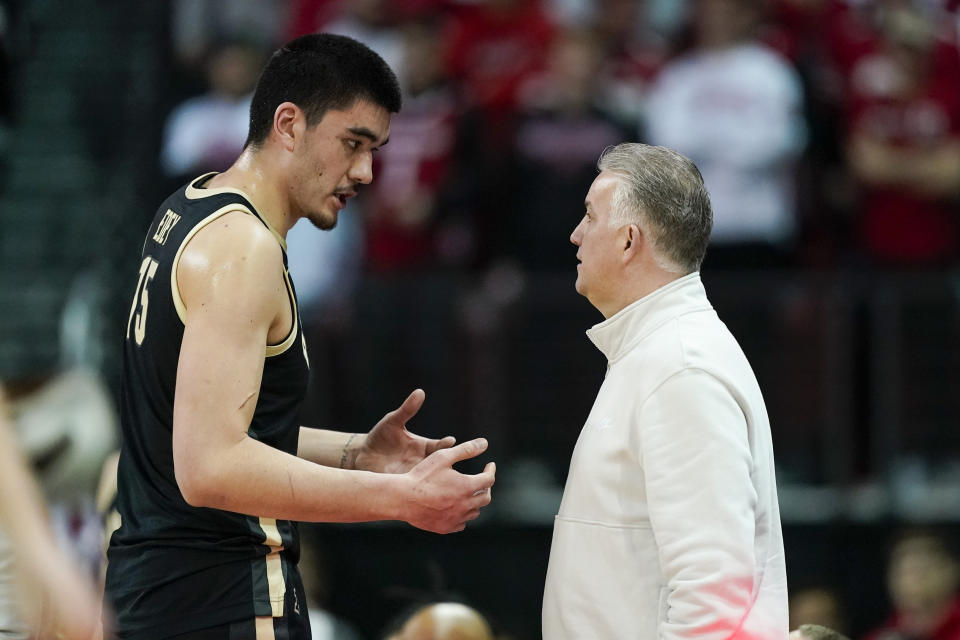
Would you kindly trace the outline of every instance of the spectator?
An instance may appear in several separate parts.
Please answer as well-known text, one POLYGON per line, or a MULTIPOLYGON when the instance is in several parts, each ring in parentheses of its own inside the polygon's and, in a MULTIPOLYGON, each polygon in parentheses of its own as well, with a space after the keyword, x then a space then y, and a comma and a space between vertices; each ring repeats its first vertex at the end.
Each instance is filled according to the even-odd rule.
POLYGON ((805 624, 791 632, 789 638, 791 640, 849 640, 847 637, 832 629, 820 625, 810 624, 805 624))
POLYGON ((367 264, 373 272, 382 272, 423 268, 439 257, 446 262, 460 262, 464 259, 456 245, 441 242, 438 216, 445 207, 440 201, 452 167, 457 131, 459 105, 442 60, 443 43, 440 22, 435 18, 408 22, 403 30, 403 51, 400 72, 404 96, 404 109, 391 121, 391 140, 379 155, 379 176, 363 202, 365 208, 367 264))
POLYGON ((795 629, 808 624, 814 624, 833 629, 845 630, 841 603, 835 591, 826 587, 811 587, 794 590, 790 597, 789 610, 790 628, 795 629))
POLYGON ((323 31, 325 26, 340 16, 342 3, 337 0, 291 0, 289 4, 289 23, 286 30, 286 37, 291 39, 316 32, 323 31))
POLYGON ((207 93, 187 100, 175 108, 167 119, 161 156, 161 163, 165 174, 175 185, 208 171, 221 171, 227 168, 243 147, 249 123, 249 110, 252 91, 259 75, 264 56, 258 48, 250 43, 234 41, 222 44, 213 51, 206 65, 208 85, 207 93))
POLYGON ((509 216, 514 256, 528 269, 537 270, 569 268, 571 263, 567 242, 569 228, 583 213, 583 197, 596 176, 596 151, 629 139, 629 135, 599 103, 602 81, 601 71, 605 61, 601 44, 592 32, 569 30, 558 34, 550 48, 545 71, 528 81, 521 92, 521 117, 517 129, 514 153, 518 164, 517 187, 513 201, 516 210, 509 216))
POLYGON ((694 4, 694 45, 690 51, 665 66, 650 89, 646 112, 646 132, 651 143, 671 147, 691 158, 699 167, 711 196, 714 214, 714 229, 705 266, 777 266, 789 263, 797 230, 795 215, 794 164, 804 146, 805 124, 801 110, 803 93, 799 78, 789 63, 753 36, 760 19, 758 4, 752 0, 697 0, 694 4))
POLYGON ((887 585, 892 603, 892 614, 880 627, 867 636, 867 640, 957 640, 960 636, 960 565, 944 539, 933 532, 918 530, 904 533, 893 547, 888 557, 887 585))
POLYGON ((460 120, 457 140, 455 193, 475 251, 469 266, 480 269, 486 268, 510 251, 510 210, 504 206, 504 195, 512 192, 517 187, 512 155, 518 118, 517 107, 521 85, 542 69, 555 28, 551 18, 538 0, 485 0, 474 7, 465 8, 453 19, 445 41, 447 67, 461 94, 465 112, 460 120))
POLYGON ((598 43, 605 51, 602 78, 597 87, 598 97, 605 109, 617 117, 623 126, 632 129, 641 117, 648 87, 664 63, 674 21, 686 12, 686 0, 638 3, 633 0, 597 0, 594 22, 598 43))
POLYGON ((231 0, 227 2, 220 0, 173 0, 171 17, 172 45, 176 63, 186 71, 202 62, 216 47, 216 42, 250 39, 260 48, 270 51, 283 41, 283 30, 288 20, 289 0, 231 0))
POLYGON ((960 192, 960 74, 957 70, 957 48, 937 39, 932 22, 917 10, 903 7, 884 12, 881 24, 883 39, 879 52, 861 59, 852 72, 852 90, 847 154, 850 169, 861 185, 858 225, 861 245, 869 259, 876 264, 898 266, 931 266, 951 264, 960 254, 960 221, 956 204, 960 192))
MULTIPOLYGON (((329 22, 306 30, 294 29, 301 35, 322 29, 326 32, 351 37, 367 45, 384 59, 392 69, 401 69, 401 62, 403 47, 403 34, 396 24, 397 3, 389 0, 351 0, 339 3, 339 13, 334 15, 329 22)), ((397 77, 402 82, 403 76, 398 72, 397 77)))
POLYGON ((462 83, 468 101, 488 112, 509 112, 515 107, 519 89, 524 81, 542 68, 545 53, 554 33, 554 26, 550 17, 542 8, 539 0, 484 0, 474 8, 462 12, 453 23, 448 44, 448 61, 452 75, 462 83))
POLYGON ((417 609, 403 621, 401 627, 388 633, 385 640, 495 640, 489 623, 478 611, 464 604, 455 602, 437 602, 417 609))

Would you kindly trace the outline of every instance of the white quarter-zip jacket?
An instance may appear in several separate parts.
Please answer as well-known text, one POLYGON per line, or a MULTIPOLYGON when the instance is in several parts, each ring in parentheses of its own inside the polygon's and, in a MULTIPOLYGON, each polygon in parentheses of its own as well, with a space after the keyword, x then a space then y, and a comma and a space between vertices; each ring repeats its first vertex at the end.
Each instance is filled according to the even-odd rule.
POLYGON ((787 589, 769 420, 756 378, 740 347, 711 306, 697 272, 663 286, 586 332, 609 361, 607 374, 574 449, 563 498, 555 524, 545 589, 542 621, 544 640, 589 639, 675 640, 787 640, 787 589))

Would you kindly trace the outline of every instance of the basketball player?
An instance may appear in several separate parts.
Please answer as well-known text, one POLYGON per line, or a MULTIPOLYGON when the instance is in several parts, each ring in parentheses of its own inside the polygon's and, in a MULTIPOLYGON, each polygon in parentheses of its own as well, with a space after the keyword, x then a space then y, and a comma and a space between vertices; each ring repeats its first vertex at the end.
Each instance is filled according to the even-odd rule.
POLYGON ((382 59, 362 44, 345 37, 317 33, 294 40, 274 53, 259 81, 252 100, 249 135, 243 152, 228 171, 200 176, 162 203, 147 233, 125 333, 121 420, 124 437, 118 472, 118 509, 122 520, 109 545, 106 590, 116 612, 117 636, 141 640, 207 638, 309 638, 307 607, 297 570, 298 546, 295 521, 350 522, 397 519, 438 534, 459 531, 489 502, 495 471, 492 462, 478 475, 460 475, 451 465, 484 452, 484 438, 453 446, 453 439, 431 440, 410 434, 404 426, 425 400, 418 389, 364 435, 303 428, 294 421, 307 385, 308 365, 294 288, 286 269, 285 234, 302 217, 322 229, 332 229, 348 198, 372 179, 372 154, 388 140, 390 114, 401 108, 397 79, 382 59))

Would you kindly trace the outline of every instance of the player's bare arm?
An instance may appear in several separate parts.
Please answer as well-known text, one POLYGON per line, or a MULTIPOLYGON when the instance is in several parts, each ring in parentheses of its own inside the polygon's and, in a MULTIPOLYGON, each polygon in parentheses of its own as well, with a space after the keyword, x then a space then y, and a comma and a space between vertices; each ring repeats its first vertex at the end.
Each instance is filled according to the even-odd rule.
POLYGON ((438 453, 401 476, 326 467, 285 453, 250 438, 247 433, 257 401, 266 344, 287 334, 292 321, 283 281, 281 248, 266 228, 251 216, 238 212, 225 215, 199 232, 184 249, 177 271, 178 286, 187 311, 179 361, 174 407, 173 448, 176 479, 185 499, 193 505, 288 520, 340 522, 397 519, 431 531, 444 532, 459 530, 489 501, 489 489, 494 479, 493 466, 472 477, 451 469, 454 462, 478 455, 487 447, 485 441, 473 441, 438 453))

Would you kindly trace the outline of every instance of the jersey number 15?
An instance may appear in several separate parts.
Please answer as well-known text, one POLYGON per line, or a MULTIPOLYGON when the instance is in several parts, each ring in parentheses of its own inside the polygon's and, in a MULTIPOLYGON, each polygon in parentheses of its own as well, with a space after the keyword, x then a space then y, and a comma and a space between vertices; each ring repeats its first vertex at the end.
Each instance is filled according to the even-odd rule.
POLYGON ((139 278, 136 291, 132 302, 126 332, 126 339, 130 338, 131 323, 134 325, 134 336, 137 345, 142 345, 145 336, 146 320, 149 298, 147 289, 155 275, 158 267, 157 261, 147 255, 141 264, 139 271, 139 278))

